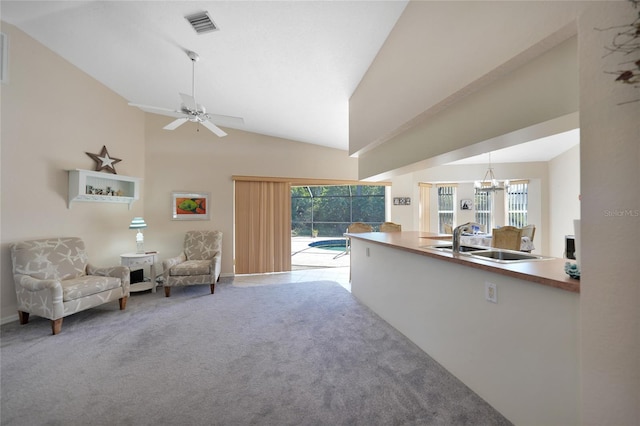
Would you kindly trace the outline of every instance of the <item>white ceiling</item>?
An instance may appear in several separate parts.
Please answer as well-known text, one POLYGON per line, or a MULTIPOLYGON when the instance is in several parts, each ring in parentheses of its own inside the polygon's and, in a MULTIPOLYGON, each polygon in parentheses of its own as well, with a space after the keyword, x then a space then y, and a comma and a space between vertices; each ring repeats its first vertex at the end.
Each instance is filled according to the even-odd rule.
POLYGON ((446 165, 459 165, 482 164, 496 163, 537 162, 545 162, 554 158, 579 144, 580 138, 580 129, 574 129, 572 130, 505 148, 478 155, 449 163, 446 165))
POLYGON ((0 5, 0 18, 23 31, 130 102, 167 108, 179 108, 179 92, 191 94, 192 64, 184 51, 193 50, 201 56, 195 67, 195 91, 197 99, 211 113, 242 117, 245 124, 236 127, 242 130, 346 150, 348 146, 348 101, 406 5, 407 0, 363 1, 3 1, 0 5), (184 16, 207 10, 220 31, 197 35, 184 16))
MULTIPOLYGON (((232 126, 242 130, 346 150, 348 146, 348 101, 407 4, 407 0, 359 1, 2 1, 0 5, 0 17, 28 34, 130 102, 166 108, 178 108, 180 103, 178 92, 191 94, 192 64, 185 52, 190 49, 201 56, 195 67, 195 91, 198 101, 211 113, 242 117, 245 124, 232 126), (184 16, 206 10, 221 30, 198 36, 184 16)), ((493 152, 491 162, 547 161, 578 143, 576 133, 569 133, 493 152)), ((488 155, 484 154, 450 164, 488 163, 488 155)), ((174 119, 167 116, 167 124, 174 119)))

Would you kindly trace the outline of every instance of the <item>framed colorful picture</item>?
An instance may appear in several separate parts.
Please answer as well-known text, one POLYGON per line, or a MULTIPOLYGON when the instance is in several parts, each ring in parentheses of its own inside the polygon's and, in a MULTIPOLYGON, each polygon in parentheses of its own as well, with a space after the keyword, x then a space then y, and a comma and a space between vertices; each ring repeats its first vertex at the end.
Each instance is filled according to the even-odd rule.
POLYGON ((210 216, 209 211, 210 207, 209 202, 209 193, 181 192, 172 192, 172 220, 209 220, 210 216))

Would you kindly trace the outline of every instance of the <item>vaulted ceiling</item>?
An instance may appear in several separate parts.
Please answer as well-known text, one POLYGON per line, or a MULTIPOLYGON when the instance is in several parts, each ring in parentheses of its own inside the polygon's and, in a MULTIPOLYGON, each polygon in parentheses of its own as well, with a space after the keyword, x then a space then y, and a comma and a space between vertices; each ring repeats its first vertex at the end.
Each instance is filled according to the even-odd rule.
MULTIPOLYGON (((359 1, 3 1, 0 5, 0 19, 17 27, 124 98, 125 102, 175 109, 181 107, 179 93, 195 94, 198 103, 206 106, 207 112, 244 118, 244 123, 220 122, 221 126, 345 150, 349 149, 349 99, 406 6, 408 0, 359 1), (217 27, 216 31, 198 34, 185 17, 206 11, 217 27), (193 70, 187 51, 195 51, 200 57, 193 70)), ((579 143, 575 134, 566 134, 547 141, 552 150, 533 143, 493 154, 493 162, 513 162, 528 158, 545 161, 579 143)), ((486 155, 465 162, 486 162, 486 155)), ((174 120, 166 116, 166 124, 174 120)))
POLYGON ((197 101, 211 113, 242 117, 245 124, 227 126, 252 132, 348 150, 348 105, 349 99, 405 7, 406 1, 68 1, 3 1, 0 10, 1 19, 17 27, 130 102, 172 109, 180 107, 179 92, 192 94, 192 63, 185 51, 195 51, 201 58, 195 65, 195 92, 197 101), (198 34, 185 17, 198 12, 207 12, 217 27, 217 31, 198 34))

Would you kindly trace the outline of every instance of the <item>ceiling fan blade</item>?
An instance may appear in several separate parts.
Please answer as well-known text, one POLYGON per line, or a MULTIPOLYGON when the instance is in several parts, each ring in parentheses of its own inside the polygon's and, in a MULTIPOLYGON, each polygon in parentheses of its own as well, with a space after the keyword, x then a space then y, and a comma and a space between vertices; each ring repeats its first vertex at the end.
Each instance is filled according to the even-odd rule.
POLYGON ((204 126, 219 137, 223 137, 227 135, 227 133, 225 132, 210 121, 206 120, 202 121, 202 123, 203 127, 204 126))
POLYGON ((144 105, 140 104, 128 103, 129 106, 137 107, 141 109, 146 112, 154 113, 178 118, 179 117, 184 117, 184 113, 171 109, 159 107, 144 105))
POLYGON ((188 95, 181 93, 179 93, 180 96, 185 107, 192 111, 197 111, 198 109, 197 105, 193 96, 188 95))
POLYGON ((170 123, 164 127, 163 128, 163 129, 168 130, 173 130, 188 121, 188 118, 178 118, 170 123))
POLYGON ((244 119, 240 117, 231 116, 215 114, 206 114, 209 119, 213 122, 220 124, 228 125, 232 127, 237 126, 244 124, 244 119))

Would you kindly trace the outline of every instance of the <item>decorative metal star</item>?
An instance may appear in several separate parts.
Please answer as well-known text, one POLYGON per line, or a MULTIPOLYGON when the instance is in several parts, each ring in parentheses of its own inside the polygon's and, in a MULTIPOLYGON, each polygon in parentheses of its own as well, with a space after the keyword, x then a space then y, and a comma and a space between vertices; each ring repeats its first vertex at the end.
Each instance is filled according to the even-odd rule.
POLYGON ((95 154, 86 152, 86 154, 92 158, 96 162, 96 166, 95 171, 107 170, 113 174, 117 174, 114 165, 123 160, 109 156, 106 146, 103 146, 100 154, 95 154))

